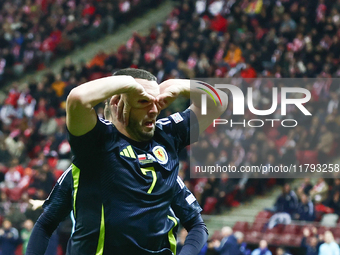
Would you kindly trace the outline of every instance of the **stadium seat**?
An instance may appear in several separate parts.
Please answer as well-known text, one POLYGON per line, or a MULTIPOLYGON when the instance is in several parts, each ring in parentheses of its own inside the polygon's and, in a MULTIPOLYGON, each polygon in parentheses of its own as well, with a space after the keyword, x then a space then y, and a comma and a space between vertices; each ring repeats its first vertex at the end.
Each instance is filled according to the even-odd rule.
POLYGON ((229 194, 225 196, 225 203, 227 206, 231 206, 233 201, 234 201, 234 195, 233 194, 229 194))
POLYGON ((255 221, 252 225, 250 229, 252 231, 261 232, 265 231, 264 230, 265 223, 263 222, 255 221))
POLYGON ((91 74, 89 78, 91 80, 93 80, 101 78, 106 76, 104 73, 100 72, 95 72, 91 74))
POLYGON ((291 234, 282 234, 284 235, 280 236, 279 243, 280 246, 291 246, 292 242, 292 240, 295 236, 291 234))
POLYGON ((255 188, 253 187, 248 187, 246 190, 246 196, 250 196, 249 197, 255 194, 255 188))
POLYGON ((304 151, 299 151, 296 153, 297 159, 300 165, 307 164, 318 164, 318 152, 315 150, 306 150, 304 151))
POLYGON ((323 235, 326 231, 330 231, 333 229, 331 227, 321 226, 319 227, 318 228, 318 235, 323 235))
POLYGON ((207 214, 211 214, 215 209, 216 204, 217 202, 217 198, 215 197, 207 197, 203 210, 204 213, 207 214))
POLYGON ((301 234, 301 227, 299 225, 289 224, 290 225, 285 225, 283 232, 286 234, 297 235, 301 234))
POLYGON ((211 237, 212 240, 221 240, 222 239, 221 232, 219 230, 215 230, 212 236, 211 237))
POLYGON ((279 224, 274 227, 275 228, 270 229, 266 229, 266 233, 279 234, 281 234, 283 232, 285 225, 283 224, 279 224))
POLYGON ((264 235, 263 233, 262 239, 266 240, 269 246, 270 245, 274 245, 279 242, 278 241, 277 239, 276 241, 276 234, 274 233, 265 233, 264 235))
POLYGON ((231 203, 231 207, 236 207, 240 206, 241 203, 239 201, 235 200, 234 199, 231 203))
POLYGON ((272 178, 268 179, 268 180, 266 184, 267 187, 269 188, 273 187, 276 183, 276 179, 275 178, 272 178))
POLYGON ((22 255, 23 253, 23 245, 21 244, 19 245, 18 245, 15 251, 15 255, 22 255))
POLYGON ((335 227, 337 228, 333 228, 332 231, 334 235, 335 238, 340 238, 340 227, 335 227))
POLYGON ((299 247, 301 246, 301 242, 303 237, 301 236, 296 235, 292 235, 291 240, 291 245, 289 246, 299 247))
POLYGON ((267 211, 260 211, 257 215, 255 220, 262 219, 269 219, 273 214, 271 212, 267 211))
POLYGON ((248 232, 249 228, 249 223, 247 222, 243 222, 240 221, 236 222, 233 228, 234 233, 235 231, 239 231, 243 233, 244 233, 248 232))
POLYGON ((261 239, 262 239, 263 235, 263 233, 256 231, 252 231, 248 232, 245 236, 245 242, 249 243, 258 244, 261 239))

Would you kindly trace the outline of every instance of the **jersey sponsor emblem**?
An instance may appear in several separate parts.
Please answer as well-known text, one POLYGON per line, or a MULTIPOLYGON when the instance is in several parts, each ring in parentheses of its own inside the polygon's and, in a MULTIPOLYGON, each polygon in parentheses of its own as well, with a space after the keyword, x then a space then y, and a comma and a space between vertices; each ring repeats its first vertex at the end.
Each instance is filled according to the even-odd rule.
POLYGON ((138 155, 138 157, 139 163, 144 165, 145 164, 156 162, 156 160, 151 154, 147 153, 148 154, 142 154, 138 155))
POLYGON ((152 151, 154 155, 160 164, 166 164, 168 160, 168 156, 164 148, 160 146, 155 146, 152 151))
POLYGON ((174 120, 174 121, 176 124, 182 121, 183 121, 183 119, 181 115, 177 112, 178 113, 175 113, 169 116, 174 120))
POLYGON ((141 160, 139 161, 146 160, 146 154, 140 154, 142 155, 138 155, 138 159, 141 160))
POLYGON ((192 195, 194 194, 191 194, 185 198, 189 205, 190 205, 197 199, 192 195))

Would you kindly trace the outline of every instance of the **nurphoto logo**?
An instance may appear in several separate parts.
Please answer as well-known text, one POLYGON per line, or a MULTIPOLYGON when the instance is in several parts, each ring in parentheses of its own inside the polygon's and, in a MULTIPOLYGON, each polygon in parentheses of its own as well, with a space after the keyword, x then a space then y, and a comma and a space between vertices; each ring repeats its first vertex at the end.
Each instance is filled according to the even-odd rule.
MULTIPOLYGON (((199 83, 207 87, 207 89, 199 88, 207 93, 201 96, 201 114, 206 116, 207 112, 207 94, 213 99, 215 105, 217 105, 215 97, 219 100, 220 104, 228 104, 228 102, 222 102, 221 99, 215 89, 228 90, 232 97, 232 111, 233 115, 245 115, 245 107, 247 106, 250 113, 257 116, 267 116, 271 115, 277 111, 280 102, 280 112, 281 116, 287 116, 287 107, 292 106, 296 107, 306 116, 310 116, 312 115, 303 104, 307 103, 311 98, 311 93, 307 89, 298 87, 281 87, 280 90, 276 87, 271 88, 272 101, 270 109, 256 109, 253 103, 253 87, 247 87, 247 98, 241 89, 235 85, 227 84, 215 84, 214 87, 206 83, 201 82, 199 83), (293 98, 289 97, 290 93, 295 95, 299 94, 305 97, 293 98)), ((214 119, 213 126, 230 124, 230 128, 236 125, 243 125, 243 127, 249 126, 250 127, 260 127, 264 126, 265 122, 270 122, 273 128, 276 121, 280 121, 282 127, 294 127, 298 125, 298 121, 295 119, 278 119, 276 118, 243 120, 242 122, 236 122, 231 119, 226 119, 220 118, 218 119, 214 119)))

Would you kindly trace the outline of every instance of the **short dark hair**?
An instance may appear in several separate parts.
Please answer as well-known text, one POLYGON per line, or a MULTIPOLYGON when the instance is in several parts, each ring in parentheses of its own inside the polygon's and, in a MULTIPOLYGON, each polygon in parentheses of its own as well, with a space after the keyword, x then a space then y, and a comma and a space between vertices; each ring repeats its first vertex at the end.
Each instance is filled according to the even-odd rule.
POLYGON ((117 71, 113 73, 113 76, 120 75, 129 75, 135 78, 143 79, 151 81, 157 81, 157 79, 154 75, 147 71, 142 69, 129 68, 125 68, 117 71))

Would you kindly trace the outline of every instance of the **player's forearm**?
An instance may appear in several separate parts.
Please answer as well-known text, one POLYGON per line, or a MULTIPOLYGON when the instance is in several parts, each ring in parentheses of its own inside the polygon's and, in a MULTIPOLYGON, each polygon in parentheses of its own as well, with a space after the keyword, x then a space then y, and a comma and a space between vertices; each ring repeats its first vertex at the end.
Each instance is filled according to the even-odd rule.
POLYGON ((122 76, 112 76, 99 79, 93 81, 87 82, 73 89, 70 93, 67 99, 67 103, 69 106, 73 104, 80 105, 84 107, 91 108, 108 98, 114 95, 118 94, 127 93, 136 82, 131 76, 120 75, 122 76))
POLYGON ((197 255, 201 250, 207 241, 208 237, 208 231, 200 215, 198 213, 198 215, 187 222, 183 223, 184 226, 188 232, 184 245, 179 254, 180 255, 197 255))
POLYGON ((50 237, 51 236, 43 225, 38 221, 35 225, 32 231, 32 233, 29 240, 26 252, 26 255, 44 255, 48 245, 50 237))
POLYGON ((202 99, 202 94, 208 95, 206 97, 207 109, 213 109, 214 113, 219 114, 223 113, 227 107, 228 97, 226 93, 222 91, 211 86, 209 87, 203 82, 197 80, 181 79, 173 79, 164 82, 166 86, 170 86, 173 84, 178 84, 179 90, 181 95, 191 100, 193 105, 201 109, 202 99), (211 91, 211 88, 214 90, 215 91, 211 91))

